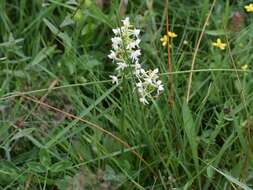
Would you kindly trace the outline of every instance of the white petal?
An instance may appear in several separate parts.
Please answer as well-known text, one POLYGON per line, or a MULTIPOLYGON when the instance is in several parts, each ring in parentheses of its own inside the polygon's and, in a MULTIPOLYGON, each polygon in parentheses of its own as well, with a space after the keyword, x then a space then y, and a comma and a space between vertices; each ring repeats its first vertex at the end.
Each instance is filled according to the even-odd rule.
POLYGON ((158 91, 163 91, 164 89, 163 85, 161 85, 158 87, 158 91))
POLYGON ((129 17, 127 17, 123 20, 122 21, 124 26, 128 27, 130 24, 129 17))
POLYGON ((158 68, 154 69, 153 73, 154 72, 156 75, 159 71, 158 68))
POLYGON ((115 83, 117 86, 119 82, 117 76, 111 75, 109 76, 112 80, 113 85, 115 83))
POLYGON ((119 28, 115 28, 117 29, 112 29, 113 33, 116 35, 120 34, 120 32, 121 32, 119 28))
POLYGON ((145 104, 149 104, 145 97, 142 97, 138 100, 140 100, 140 102, 144 104, 145 106, 145 104))
POLYGON ((135 85, 138 87, 142 87, 142 82, 139 82, 135 85))
POLYGON ((117 66, 116 70, 124 70, 127 66, 127 64, 123 62, 119 62, 115 64, 117 64, 117 66))
POLYGON ((138 29, 134 29, 133 32, 133 36, 134 34, 137 38, 139 36, 140 32, 140 30, 138 29))
POLYGON ((159 79, 156 83, 158 86, 162 84, 162 81, 160 80, 159 79))
POLYGON ((118 57, 116 57, 116 52, 115 52, 111 50, 111 52, 108 56, 109 58, 114 60, 118 57))

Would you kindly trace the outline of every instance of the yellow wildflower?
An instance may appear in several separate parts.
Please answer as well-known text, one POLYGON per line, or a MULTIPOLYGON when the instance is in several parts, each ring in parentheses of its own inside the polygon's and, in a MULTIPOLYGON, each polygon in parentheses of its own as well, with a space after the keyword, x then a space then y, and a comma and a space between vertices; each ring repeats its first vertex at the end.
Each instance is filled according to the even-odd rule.
POLYGON ((172 38, 178 37, 176 36, 178 35, 173 32, 168 32, 166 36, 165 34, 160 40, 161 41, 163 46, 165 46, 169 43, 169 39, 172 38))
POLYGON ((170 32, 167 33, 168 37, 173 38, 177 37, 177 34, 173 32, 168 31, 170 32))
POLYGON ((241 68, 243 71, 247 71, 248 69, 248 65, 246 64, 241 67, 241 68))
POLYGON ((165 35, 159 40, 161 41, 163 46, 166 46, 169 40, 168 36, 166 35, 165 35))
POLYGON ((243 7, 245 8, 247 12, 253 12, 253 4, 252 3, 243 7))
POLYGON ((223 44, 220 38, 218 38, 215 43, 214 41, 212 44, 213 46, 221 49, 222 50, 224 50, 226 46, 226 45, 224 42, 223 44))

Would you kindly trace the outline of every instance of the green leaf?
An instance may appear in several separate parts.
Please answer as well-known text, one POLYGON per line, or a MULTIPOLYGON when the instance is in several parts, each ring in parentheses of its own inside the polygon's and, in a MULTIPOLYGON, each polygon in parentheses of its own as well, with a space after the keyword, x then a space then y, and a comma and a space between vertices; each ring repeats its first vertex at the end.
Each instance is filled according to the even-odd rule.
POLYGON ((23 129, 21 130, 12 137, 12 140, 16 140, 20 138, 29 136, 35 129, 36 128, 25 128, 27 129, 23 129))
POLYGON ((205 33, 212 36, 219 36, 224 35, 227 33, 225 31, 221 29, 222 30, 206 30, 205 33))
POLYGON ((67 46, 68 47, 70 48, 72 46, 71 44, 72 40, 71 39, 68 35, 69 34, 61 32, 58 28, 51 23, 51 22, 44 18, 43 20, 45 24, 46 24, 53 34, 57 36, 61 39, 63 40, 63 41, 67 46))
POLYGON ((207 174, 208 178, 212 178, 214 174, 214 171, 212 167, 208 166, 207 169, 207 174))
POLYGON ((1 161, 0 162, 0 173, 11 175, 16 174, 18 172, 15 165, 11 162, 3 160, 1 161))
POLYGON ((197 139, 196 128, 195 124, 193 120, 191 112, 186 101, 185 101, 183 105, 183 111, 182 109, 183 115, 183 119, 184 123, 183 127, 187 137, 188 141, 189 142, 192 153, 192 155, 196 171, 199 171, 198 153, 197 149, 198 147, 197 139))
POLYGON ((27 73, 21 70, 13 70, 3 69, 2 72, 2 74, 6 74, 19 78, 26 78, 27 77, 27 73))
POLYGON ((72 178, 69 176, 64 176, 64 178, 62 179, 60 179, 56 181, 56 185, 59 190, 64 190, 73 189, 69 187, 70 185, 70 181, 72 181, 72 178))
POLYGON ((37 162, 31 162, 27 164, 29 169, 33 171, 38 173, 42 173, 46 172, 46 168, 44 166, 37 162))
POLYGON ((70 167, 72 166, 71 162, 67 161, 62 161, 58 162, 54 164, 50 167, 50 171, 55 172, 59 172, 64 171, 70 167))
POLYGON ((102 64, 102 62, 101 62, 94 57, 96 56, 85 55, 81 57, 81 59, 84 63, 85 70, 86 69, 92 69, 97 66, 102 64))
POLYGON ((41 149, 39 154, 40 158, 40 161, 42 165, 48 169, 49 169, 49 168, 51 164, 51 159, 50 155, 46 149, 41 149))
MULTIPOLYGON (((10 125, 6 125, 2 124, 0 128, 0 136, 1 142, 5 140, 6 139, 8 139, 8 136, 10 132, 9 133, 10 129, 9 131, 10 127, 11 129, 10 125)), ((5 107, 0 105, 0 112, 5 109, 5 107)))
POLYGON ((7 185, 7 184, 11 183, 11 181, 15 180, 20 174, 18 170, 15 165, 11 162, 3 160, 1 161, 0 162, 0 187, 3 187, 3 185, 7 185))
POLYGON ((253 189, 249 187, 245 184, 241 182, 232 176, 221 171, 211 165, 209 166, 211 167, 216 171, 222 175, 228 180, 232 183, 236 184, 237 185, 241 188, 245 190, 253 190, 253 189))
POLYGON ((86 12, 87 15, 94 18, 97 22, 101 22, 110 27, 112 28, 115 27, 111 24, 112 22, 109 17, 109 16, 105 14, 96 6, 90 6, 92 7, 88 10, 86 12))
POLYGON ((53 47, 46 47, 41 50, 36 56, 31 63, 31 65, 36 65, 43 61, 45 59, 50 55, 54 53, 55 51, 55 46, 51 46, 53 47))
POLYGON ((66 26, 74 24, 75 22, 72 20, 71 15, 68 14, 63 21, 60 26, 62 28, 66 26))

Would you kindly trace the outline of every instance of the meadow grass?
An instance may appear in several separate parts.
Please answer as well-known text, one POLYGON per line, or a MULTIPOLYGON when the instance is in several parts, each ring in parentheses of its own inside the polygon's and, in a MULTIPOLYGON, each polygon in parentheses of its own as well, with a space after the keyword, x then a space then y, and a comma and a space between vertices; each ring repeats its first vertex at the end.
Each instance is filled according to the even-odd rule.
POLYGON ((252 124, 253 100, 252 84, 253 34, 252 13, 245 11, 244 6, 252 2, 245 0, 231 1, 191 0, 169 0, 167 12, 165 0, 143 0, 129 1, 127 6, 115 0, 108 1, 101 10, 93 0, 64 1, 60 0, 0 0, 0 157, 0 189, 7 190, 21 189, 28 190, 41 189, 73 190, 90 189, 101 190, 122 189, 155 190, 172 189, 235 190, 240 189, 249 190, 253 188, 252 124), (141 60, 145 68, 159 68, 165 89, 164 93, 146 105, 141 104, 133 87, 131 77, 124 78, 123 85, 113 85, 109 77, 114 72, 115 66, 107 56, 110 52, 111 46, 112 28, 118 27, 125 16, 129 17, 134 26, 141 29, 141 45, 142 53, 141 60), (168 13, 170 30, 177 34, 170 46, 172 72, 168 72, 167 63, 167 48, 162 46, 160 39, 166 32, 166 17, 168 13), (168 97, 172 92, 167 89, 168 79, 173 75, 173 105, 168 104, 168 97), (225 51, 211 45, 219 37, 226 45, 225 51))

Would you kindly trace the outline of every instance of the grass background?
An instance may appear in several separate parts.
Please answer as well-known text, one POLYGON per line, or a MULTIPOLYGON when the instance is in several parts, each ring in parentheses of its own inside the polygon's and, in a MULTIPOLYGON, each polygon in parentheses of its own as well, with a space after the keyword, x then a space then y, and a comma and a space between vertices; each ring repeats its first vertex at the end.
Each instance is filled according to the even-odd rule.
MULTIPOLYGON (((42 189, 72 190, 91 189, 99 190, 120 189, 153 189, 157 190, 168 189, 253 189, 252 126, 252 87, 253 33, 252 14, 245 12, 244 6, 252 1, 244 0, 217 0, 207 26, 197 54, 189 104, 185 102, 189 74, 196 45, 212 3, 208 0, 169 0, 170 28, 179 35, 173 42, 171 53, 173 68, 175 103, 173 107, 169 107, 167 103, 168 91, 147 106, 141 105, 128 80, 123 87, 114 87, 108 79, 115 67, 107 57, 111 46, 112 29, 118 26, 120 22, 119 10, 124 10, 119 1, 107 1, 102 10, 92 1, 79 1, 73 5, 70 1, 52 0, 45 1, 37 0, 0 0, 0 155, 0 189, 42 189), (212 42, 219 38, 228 44, 226 50, 222 51, 212 47, 212 42), (250 67, 246 73, 240 67, 246 64, 250 67), (234 17, 236 11, 240 11, 240 17, 234 17)), ((142 60, 146 68, 159 68, 165 85, 167 82, 167 50, 162 47, 159 39, 165 32, 165 6, 163 0, 137 0, 129 2, 125 13, 136 27, 142 29, 142 60)))

